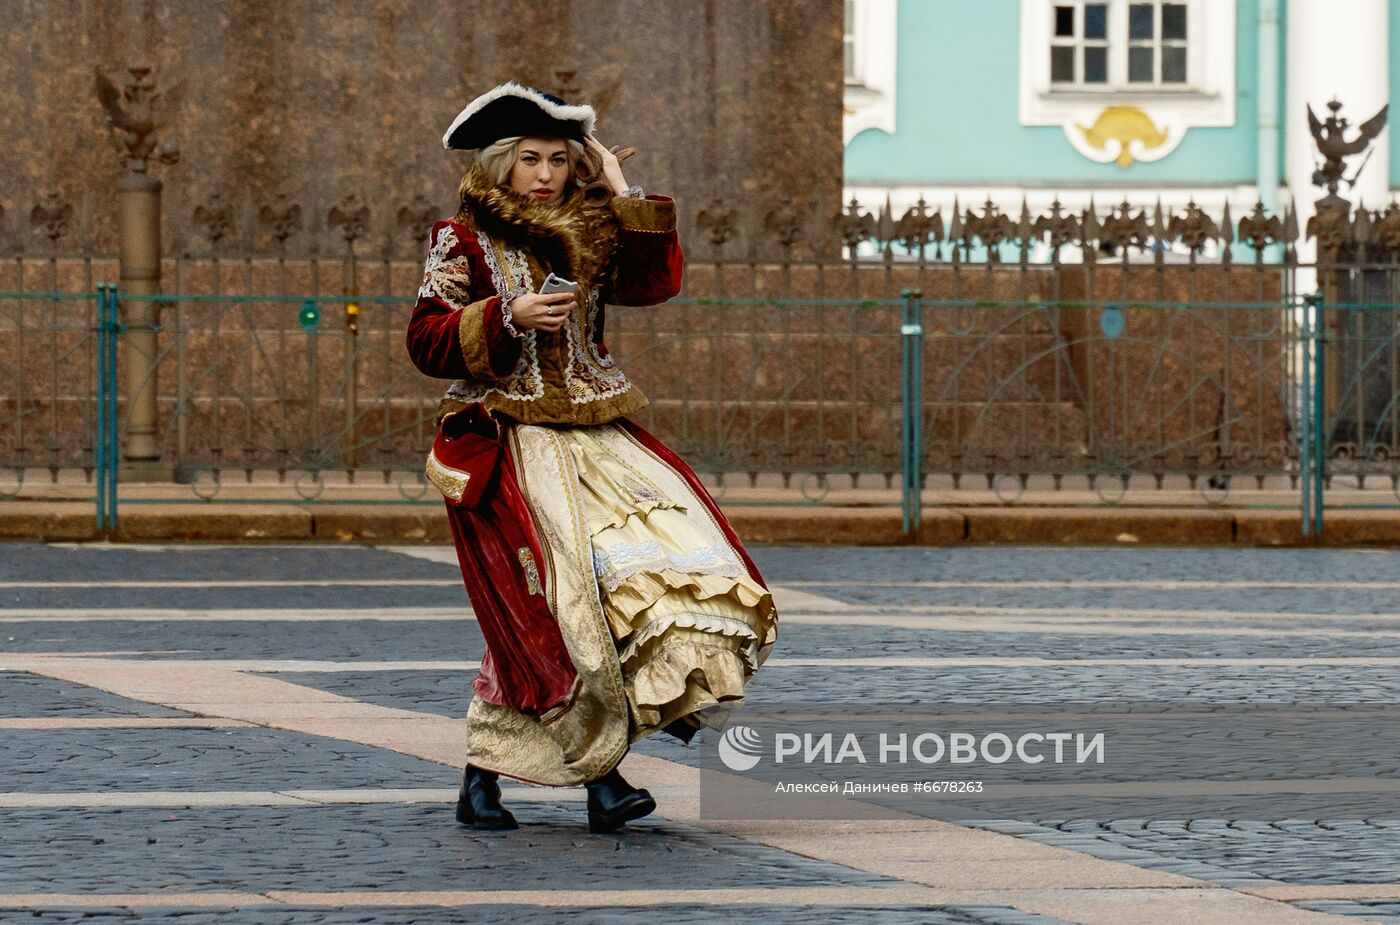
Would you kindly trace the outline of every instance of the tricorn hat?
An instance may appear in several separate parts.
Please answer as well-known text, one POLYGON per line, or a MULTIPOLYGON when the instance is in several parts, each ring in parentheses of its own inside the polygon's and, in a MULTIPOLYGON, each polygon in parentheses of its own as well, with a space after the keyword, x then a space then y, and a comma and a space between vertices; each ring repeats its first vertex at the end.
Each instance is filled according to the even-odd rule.
POLYGON ((597 116, 592 107, 585 104, 571 105, 557 97, 537 89, 507 81, 473 100, 459 113, 443 137, 443 146, 447 149, 471 150, 485 147, 502 138, 516 136, 561 137, 583 142, 586 134, 592 133, 597 116))

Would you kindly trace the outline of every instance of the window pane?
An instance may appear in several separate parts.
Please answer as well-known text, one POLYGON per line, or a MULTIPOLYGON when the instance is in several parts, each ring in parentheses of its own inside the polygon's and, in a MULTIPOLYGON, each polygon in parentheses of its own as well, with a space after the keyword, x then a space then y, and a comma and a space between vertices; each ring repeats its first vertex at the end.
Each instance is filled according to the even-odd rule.
POLYGON ((1169 46, 1163 48, 1162 71, 1162 79, 1164 83, 1186 83, 1186 71, 1187 49, 1183 46, 1169 46))
POLYGON ((1107 37, 1107 3, 1089 3, 1084 6, 1084 37, 1090 39, 1103 39, 1107 37))
POLYGON ((1060 37, 1074 37, 1074 6, 1055 6, 1055 36, 1060 37))
POLYGON ((1107 79, 1107 49, 1103 47, 1084 47, 1084 82, 1089 83, 1105 83, 1107 79))
POLYGON ((1154 48, 1149 46, 1143 47, 1130 47, 1129 52, 1129 81, 1150 83, 1154 81, 1154 48))
POLYGON ((1074 48, 1066 46, 1057 46, 1051 48, 1051 82, 1074 82, 1074 48))
POLYGON ((844 7, 844 30, 847 35, 854 34, 854 29, 855 7, 854 0, 845 0, 844 7))
POLYGON ((1186 5, 1178 3, 1168 3, 1163 6, 1162 34, 1165 39, 1186 39, 1186 5))
POLYGON ((1129 37, 1135 39, 1151 39, 1154 35, 1154 9, 1152 4, 1144 3, 1134 3, 1129 6, 1129 37))

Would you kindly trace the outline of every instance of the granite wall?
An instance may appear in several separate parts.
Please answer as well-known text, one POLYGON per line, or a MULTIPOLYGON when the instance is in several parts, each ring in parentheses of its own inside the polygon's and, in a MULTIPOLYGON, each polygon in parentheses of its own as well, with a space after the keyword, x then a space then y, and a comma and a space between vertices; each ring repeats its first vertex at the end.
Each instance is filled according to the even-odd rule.
POLYGON ((439 137, 465 101, 503 80, 516 79, 592 102, 600 111, 598 134, 605 143, 635 145, 641 153, 627 164, 628 179, 681 198, 688 218, 713 195, 776 203, 793 194, 838 200, 841 181, 841 5, 833 0, 377 0, 8 0, 0 9, 0 110, 8 142, 0 148, 0 219, 15 248, 42 252, 48 245, 32 211, 45 191, 73 209, 59 252, 114 252, 114 184, 120 169, 94 91, 93 68, 102 67, 120 86, 126 65, 149 64, 161 88, 180 85, 163 134, 179 143, 182 162, 152 171, 166 182, 166 252, 209 250, 193 218, 195 207, 220 193, 235 214, 224 248, 266 252, 275 245, 257 212, 280 192, 302 208, 302 227, 286 242, 293 253, 329 246, 319 241, 328 211, 347 194, 358 193, 371 209, 365 248, 409 251, 421 237, 421 216, 450 213, 454 206, 462 155, 442 151, 439 137))

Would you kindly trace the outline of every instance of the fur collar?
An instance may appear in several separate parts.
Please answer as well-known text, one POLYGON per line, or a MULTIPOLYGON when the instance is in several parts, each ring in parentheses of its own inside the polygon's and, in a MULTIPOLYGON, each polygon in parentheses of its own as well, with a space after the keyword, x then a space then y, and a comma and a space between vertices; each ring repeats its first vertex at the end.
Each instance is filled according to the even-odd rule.
POLYGON ((559 203, 542 203, 494 183, 477 167, 472 167, 462 187, 462 203, 458 218, 513 247, 529 251, 546 269, 590 287, 611 259, 616 246, 617 228, 610 207, 587 199, 580 189, 559 203))

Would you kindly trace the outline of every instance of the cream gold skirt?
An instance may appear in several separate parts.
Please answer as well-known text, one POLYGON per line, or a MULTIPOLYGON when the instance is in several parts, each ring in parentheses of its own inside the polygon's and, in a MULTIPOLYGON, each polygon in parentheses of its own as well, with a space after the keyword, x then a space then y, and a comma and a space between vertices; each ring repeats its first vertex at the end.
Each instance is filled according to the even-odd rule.
POLYGON ((572 709, 547 725, 503 706, 475 700, 469 712, 469 759, 473 764, 527 780, 556 785, 578 784, 607 771, 629 744, 678 721, 718 728, 731 708, 743 701, 746 681, 764 662, 777 638, 777 617, 770 593, 752 577, 709 508, 674 469, 618 426, 565 427, 517 425, 510 429, 516 476, 534 517, 545 555, 547 595, 581 679, 581 694, 572 709))
POLYGON ((571 451, 580 483, 603 613, 619 653, 635 740, 686 716, 719 729, 727 710, 720 707, 743 701, 745 680, 762 665, 777 636, 771 594, 753 578, 704 505, 689 495, 678 497, 649 478, 633 461, 640 447, 616 427, 562 429, 558 434, 571 451))

